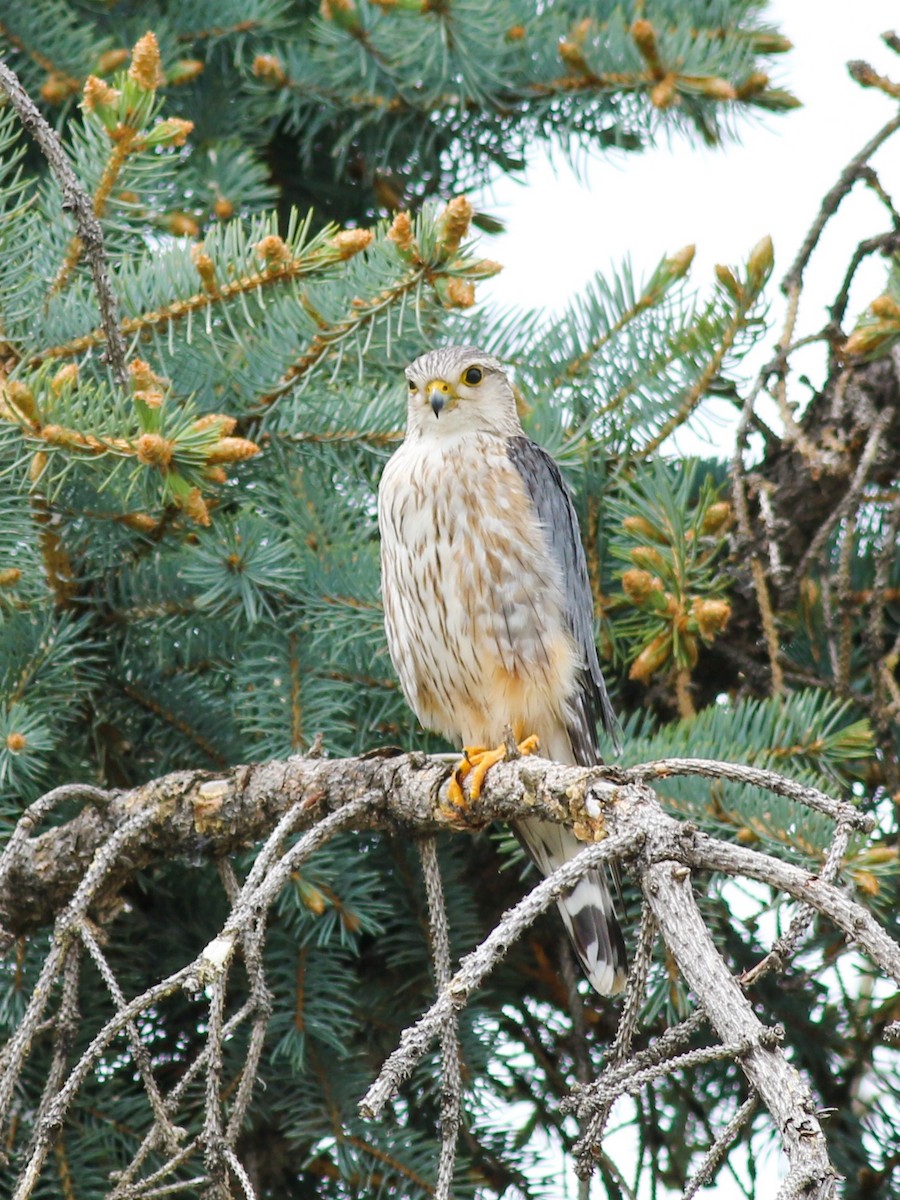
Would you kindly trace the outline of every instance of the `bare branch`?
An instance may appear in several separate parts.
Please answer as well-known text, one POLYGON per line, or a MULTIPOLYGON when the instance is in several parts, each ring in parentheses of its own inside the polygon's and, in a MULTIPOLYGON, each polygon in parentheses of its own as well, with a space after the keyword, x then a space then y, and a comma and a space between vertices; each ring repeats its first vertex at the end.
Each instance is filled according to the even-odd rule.
MULTIPOLYGON (((811 905, 804 903, 798 907, 786 932, 773 945, 770 951, 761 962, 743 975, 741 982, 746 987, 754 983, 771 970, 781 971, 795 953, 804 933, 812 922, 816 911, 811 905)), ((832 883, 836 878, 849 844, 851 829, 845 822, 838 826, 828 852, 824 866, 818 877, 821 882, 832 883)))
POLYGON ((803 1195, 810 1200, 827 1200, 835 1195, 836 1175, 828 1158, 824 1137, 817 1117, 815 1102, 806 1084, 777 1046, 767 1045, 768 1033, 754 1012, 752 1006, 718 954, 696 904, 690 884, 690 872, 674 861, 657 861, 642 873, 645 891, 664 938, 687 983, 700 998, 710 1023, 724 1042, 748 1046, 738 1061, 749 1082, 770 1111, 791 1165, 790 1177, 808 1179, 803 1195))
POLYGON ((781 286, 785 294, 800 288, 804 271, 828 221, 834 214, 844 198, 861 176, 868 161, 883 143, 900 128, 900 113, 882 127, 847 164, 837 181, 824 197, 817 215, 781 286))
POLYGON ((226 772, 176 772, 128 792, 112 793, 106 805, 86 807, 76 818, 33 839, 12 841, 0 859, 0 924, 11 939, 53 920, 80 884, 96 853, 125 820, 143 812, 144 818, 130 837, 128 856, 111 857, 92 903, 106 902, 137 872, 157 861, 194 853, 199 839, 211 858, 237 852, 264 838, 268 840, 243 887, 248 896, 265 874, 287 832, 309 829, 327 814, 361 797, 367 800, 354 827, 394 829, 399 825, 423 834, 441 829, 478 828, 492 820, 510 820, 526 812, 560 822, 580 818, 587 797, 605 804, 623 797, 642 780, 680 774, 732 779, 765 788, 861 829, 871 829, 871 818, 821 792, 769 771, 710 760, 668 759, 628 769, 563 767, 534 757, 495 766, 479 801, 465 818, 441 800, 453 764, 439 756, 402 755, 343 759, 302 758, 234 768, 226 772))
MULTIPOLYGON (((453 765, 446 758, 406 755, 339 760, 299 758, 217 774, 182 772, 91 804, 72 821, 37 836, 28 835, 52 799, 37 802, 0 862, 0 907, 10 929, 30 928, 55 910, 55 935, 19 1027, 0 1062, 0 1108, 9 1106, 34 1036, 55 1023, 50 1002, 62 980, 53 1093, 46 1096, 13 1198, 28 1200, 38 1183, 47 1155, 86 1079, 116 1035, 129 1036, 153 1120, 130 1164, 114 1181, 113 1197, 129 1200, 186 1190, 173 1176, 203 1158, 203 1179, 215 1192, 237 1185, 249 1199, 254 1186, 235 1149, 257 1074, 270 1007, 262 955, 268 912, 296 869, 341 829, 405 829, 422 839, 438 994, 433 1005, 403 1035, 359 1106, 364 1116, 378 1116, 436 1038, 441 1038, 444 1076, 437 1196, 450 1196, 462 1092, 455 1017, 518 936, 587 870, 615 857, 639 879, 647 903, 638 953, 610 1063, 598 1081, 577 1088, 570 1105, 591 1121, 577 1151, 583 1175, 597 1159, 600 1132, 612 1099, 662 1076, 725 1056, 736 1058, 778 1127, 789 1162, 791 1194, 825 1200, 833 1179, 811 1098, 760 1021, 709 937, 686 881, 693 866, 758 879, 801 901, 780 954, 788 955, 814 912, 824 915, 865 951, 887 976, 900 981, 900 949, 867 911, 834 885, 851 831, 872 823, 850 805, 771 772, 720 762, 671 758, 626 769, 568 767, 533 758, 501 763, 491 772, 479 802, 463 813, 446 802, 446 784, 453 765), (218 934, 189 964, 127 1003, 88 921, 115 912, 118 891, 137 869, 195 851, 199 842, 216 859, 232 911, 218 934), (525 814, 567 823, 592 843, 522 898, 452 973, 447 924, 432 834, 440 828, 465 831, 525 814), (836 821, 835 837, 820 876, 766 855, 708 836, 663 811, 646 781, 676 775, 737 780, 789 798, 836 821), (183 989, 205 991, 209 1006, 206 1039, 166 1097, 160 1094, 140 1053, 138 1017, 183 989), (631 1047, 648 975, 655 926, 700 1002, 694 1016, 634 1055, 631 1047), (106 982, 116 1009, 66 1075, 64 1028, 77 974, 71 955, 78 944, 86 946, 106 982), (206 1079, 205 1124, 184 1143, 175 1118, 197 1078, 206 1079), (251 1023, 244 1063, 235 1081, 223 1079, 223 1043, 244 1022, 251 1023), (225 1019, 225 995, 238 962, 246 972, 251 996, 230 1019, 225 1019), (263 842, 242 885, 222 857, 255 841, 263 842), (713 1027, 721 1044, 683 1050, 704 1020, 713 1027), (43 908, 18 900, 23 890, 45 890, 43 908), (137 1177, 154 1150, 153 1170, 137 1177)), ((704 1172, 713 1172, 731 1126, 714 1141, 704 1172)))
MULTIPOLYGON (((461 1116, 462 1086, 457 1016, 454 1012, 441 1033, 442 1077, 441 1116, 441 1135, 442 1141, 435 1200, 450 1200, 461 1116)), ((420 854, 428 904, 436 987, 439 992, 449 987, 451 975, 451 962, 448 924, 436 847, 435 837, 431 836, 420 840, 420 854)))
POLYGON ((93 277, 107 349, 107 358, 118 386, 124 390, 128 382, 125 343, 119 327, 118 304, 113 290, 104 246, 102 228, 89 196, 78 179, 57 134, 46 121, 11 69, 0 61, 0 87, 15 109, 24 127, 37 143, 45 157, 62 193, 62 208, 73 215, 93 277))
POLYGON ((874 818, 851 805, 834 799, 818 789, 795 781, 770 770, 714 760, 669 758, 621 770, 623 779, 644 781, 681 775, 711 778, 725 778, 740 783, 756 786, 793 800, 825 815, 837 822, 846 822, 850 827, 869 832, 874 828, 874 818))
MULTIPOLYGON (((133 1020, 129 1020, 125 1027, 129 1040, 131 1054, 139 1071, 166 1149, 175 1152, 184 1136, 184 1131, 175 1128, 170 1121, 152 1071, 149 1052, 133 1020)), ((109 991, 117 1010, 121 1011, 125 1007, 126 1001, 116 978, 98 942, 86 921, 82 921, 78 929, 79 936, 100 974, 109 991)))
POLYGON ((694 866, 707 868, 758 880, 789 894, 799 901, 808 903, 846 933, 849 939, 859 945, 882 970, 900 986, 900 949, 865 908, 853 901, 847 893, 800 868, 752 850, 697 834, 693 848, 684 843, 682 861, 694 866))
POLYGON ((626 858, 635 848, 639 838, 620 836, 590 846, 556 870, 506 913, 488 937, 472 952, 461 960, 459 968, 430 1009, 412 1026, 404 1032, 398 1047, 387 1059, 378 1078, 359 1103, 361 1115, 376 1119, 402 1083, 427 1051, 432 1041, 457 1009, 463 1006, 471 992, 478 987, 514 941, 544 911, 590 869, 610 860, 626 858))
POLYGON ((750 1096, 740 1106, 732 1119, 728 1122, 708 1152, 700 1166, 688 1182, 684 1191, 683 1200, 692 1200, 699 1190, 711 1181, 728 1152, 733 1142, 757 1108, 758 1100, 756 1093, 751 1092, 750 1096))
MULTIPOLYGON (((627 980, 622 1012, 614 1041, 609 1054, 606 1067, 596 1084, 579 1083, 570 1097, 563 1099, 561 1107, 565 1111, 575 1111, 585 1116, 582 1096, 589 1093, 593 1101, 595 1095, 594 1088, 620 1072, 626 1075, 635 1064, 631 1049, 644 1001, 657 928, 651 910, 644 901, 636 950, 627 980)), ((598 1104, 593 1103, 588 1106, 591 1113, 587 1127, 575 1147, 579 1175, 582 1179, 590 1176, 613 1105, 621 1090, 617 1090, 598 1104)))
POLYGON ((188 969, 182 969, 146 991, 117 1013, 94 1038, 70 1073, 65 1083, 49 1107, 44 1123, 38 1130, 35 1146, 19 1179, 12 1200, 28 1200, 39 1177, 42 1166, 57 1131, 62 1124, 68 1109, 100 1055, 118 1034, 128 1027, 129 1022, 152 1006, 181 989, 187 979, 188 969))
POLYGON ((3 854, 0 858, 0 888, 5 882, 6 875, 15 862, 20 846, 33 834, 34 830, 53 810, 56 806, 69 800, 89 800, 95 803, 105 803, 109 801, 111 793, 87 784, 74 784, 60 786, 45 794, 24 810, 5 845, 3 854))
POLYGON ((894 416, 894 410, 888 406, 880 412, 873 423, 864 451, 860 457, 853 477, 840 501, 833 509, 809 545, 797 569, 798 576, 802 578, 807 572, 810 565, 822 551, 829 536, 836 525, 849 511, 859 496, 867 480, 869 472, 877 456, 882 435, 891 426, 894 416))

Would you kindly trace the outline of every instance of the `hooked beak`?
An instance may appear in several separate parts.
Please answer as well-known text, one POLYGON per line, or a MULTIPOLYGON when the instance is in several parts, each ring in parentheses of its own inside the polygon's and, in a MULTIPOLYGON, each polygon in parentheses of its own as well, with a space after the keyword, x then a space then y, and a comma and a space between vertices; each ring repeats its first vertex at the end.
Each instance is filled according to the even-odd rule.
POLYGON ((438 379, 428 382, 426 389, 426 397, 436 418, 438 418, 450 399, 452 395, 449 385, 444 380, 438 379))

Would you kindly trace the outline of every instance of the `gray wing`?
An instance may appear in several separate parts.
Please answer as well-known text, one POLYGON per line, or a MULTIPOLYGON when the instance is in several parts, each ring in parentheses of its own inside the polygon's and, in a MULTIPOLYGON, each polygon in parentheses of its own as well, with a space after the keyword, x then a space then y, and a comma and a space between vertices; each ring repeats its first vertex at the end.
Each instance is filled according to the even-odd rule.
POLYGON ((508 458, 518 472, 544 529, 553 555, 562 573, 565 592, 565 620, 584 664, 579 673, 576 694, 569 698, 572 715, 569 732, 576 761, 581 765, 592 765, 601 760, 597 736, 598 721, 618 745, 618 723, 608 695, 598 659, 594 638, 592 597, 586 561, 572 497, 556 463, 543 449, 523 435, 507 439, 506 450, 508 458))

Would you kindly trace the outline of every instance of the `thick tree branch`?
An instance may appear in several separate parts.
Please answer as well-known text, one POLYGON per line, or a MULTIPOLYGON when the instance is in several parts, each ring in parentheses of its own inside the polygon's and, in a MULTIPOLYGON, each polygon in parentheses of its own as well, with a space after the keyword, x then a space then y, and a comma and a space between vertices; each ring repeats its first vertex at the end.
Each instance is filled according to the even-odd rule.
POLYGON ((159 860, 224 856, 264 839, 285 818, 285 827, 258 859, 244 888, 254 887, 268 868, 281 837, 309 828, 348 803, 367 798, 354 828, 411 829, 424 834, 443 828, 479 828, 493 820, 509 820, 526 813, 573 824, 585 840, 601 836, 603 829, 632 839, 665 826, 665 853, 681 862, 759 878, 812 903, 818 903, 851 936, 865 938, 887 956, 885 936, 864 909, 800 869, 746 849, 695 835, 689 828, 662 813, 644 779, 679 774, 734 777, 766 787, 857 828, 871 828, 870 819, 850 806, 770 772, 702 760, 669 759, 625 770, 613 767, 566 767, 533 758, 498 764, 491 772, 479 802, 461 814, 446 801, 446 783, 452 769, 448 759, 413 754, 342 759, 302 758, 234 768, 226 773, 177 772, 97 803, 96 788, 86 794, 94 802, 70 821, 29 840, 21 835, 22 826, 32 827, 35 819, 29 809, 0 860, 0 923, 9 936, 19 936, 53 920, 83 883, 99 851, 128 820, 132 828, 127 854, 106 862, 92 902, 95 908, 116 904, 119 890, 138 871, 159 860))
MULTIPOLYGON (((202 1155, 208 1181, 236 1178, 248 1196, 234 1142, 252 1087, 270 1008, 260 954, 267 917, 293 872, 340 829, 400 829, 426 836, 441 828, 477 829, 489 821, 536 815, 569 824, 586 843, 584 851, 534 887, 453 970, 443 947, 436 1002, 406 1032, 359 1106, 366 1116, 377 1116, 438 1037, 534 919, 588 870, 616 856, 638 880, 663 940, 721 1042, 675 1059, 663 1049, 647 1058, 645 1074, 636 1076, 637 1058, 613 1064, 600 1080, 581 1089, 576 1104, 585 1116, 604 1113, 615 1096, 646 1078, 726 1055, 737 1058, 752 1090, 772 1114, 790 1164, 790 1194, 823 1200, 832 1195, 835 1179, 810 1092, 755 1014, 701 919, 689 881, 692 867, 760 880, 826 917, 900 985, 900 949, 865 909, 832 882, 850 828, 870 828, 870 821, 850 805, 772 773, 704 760, 670 759, 628 768, 572 768, 529 757, 495 766, 478 803, 463 812, 448 803, 449 758, 383 754, 351 759, 297 758, 220 773, 179 772, 127 792, 106 794, 85 787, 86 809, 73 819, 33 838, 34 826, 51 814, 53 795, 25 812, 0 861, 0 912, 9 936, 19 936, 53 919, 54 937, 22 1022, 0 1060, 0 1121, 8 1106, 73 944, 82 943, 99 963, 117 1011, 91 1041, 63 1083, 58 1080, 15 1190, 16 1200, 31 1196, 56 1133, 97 1059, 121 1032, 134 1039, 138 1016, 182 989, 209 997, 206 1047, 187 1073, 205 1071, 208 1099, 205 1129, 186 1147, 174 1144, 176 1089, 164 1096, 140 1060, 156 1124, 119 1182, 117 1195, 132 1196, 134 1175, 150 1148, 165 1148, 169 1156, 160 1181, 179 1164, 202 1155), (120 892, 135 872, 164 859, 222 857, 253 843, 262 843, 243 883, 222 863, 231 910, 219 933, 190 963, 127 1003, 86 921, 109 919, 120 909, 120 892), (645 780, 677 774, 738 779, 777 793, 836 821, 835 846, 821 878, 797 866, 709 836, 667 814, 645 780), (239 1017, 255 1023, 237 1100, 224 1101, 221 1050, 227 1028, 222 1000, 239 944, 255 993, 239 1017)), ((452 1176, 452 1115, 447 1104, 443 1174, 446 1191, 452 1176)), ((632 1017, 639 1010, 647 963, 635 971, 632 1017)))

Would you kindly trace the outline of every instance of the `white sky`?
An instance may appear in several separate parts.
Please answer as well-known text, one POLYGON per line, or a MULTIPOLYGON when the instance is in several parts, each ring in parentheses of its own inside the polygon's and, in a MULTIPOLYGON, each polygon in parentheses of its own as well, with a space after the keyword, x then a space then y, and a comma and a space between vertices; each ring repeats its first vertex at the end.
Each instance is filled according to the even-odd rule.
MULTIPOLYGON (((474 200, 507 223, 506 233, 483 241, 484 252, 505 265, 500 275, 479 285, 479 300, 503 306, 561 309, 593 275, 630 258, 637 274, 646 278, 660 258, 692 242, 698 248, 690 278, 700 292, 711 288, 715 263, 742 264, 757 241, 767 233, 773 237, 776 258, 770 291, 775 330, 780 329, 782 311, 777 285, 789 267, 825 195, 849 160, 892 115, 897 105, 877 89, 861 89, 847 74, 846 61, 865 58, 881 73, 900 80, 900 59, 879 40, 882 31, 900 28, 900 7, 895 0, 772 0, 769 19, 795 44, 793 50, 774 59, 773 82, 785 86, 803 102, 802 108, 747 124, 740 142, 709 150, 681 139, 648 153, 597 157, 577 176, 558 154, 552 162, 544 151, 536 151, 522 182, 502 178, 474 200)), ((829 228, 809 271, 799 320, 807 333, 824 324, 824 305, 832 299, 857 241, 889 227, 886 212, 869 190, 858 184, 829 228)), ((852 295, 847 324, 884 288, 885 270, 881 259, 872 259, 852 295)), ((889 192, 900 202, 900 157, 896 138, 873 160, 889 192)), ((775 331, 754 360, 755 369, 771 355, 775 331)), ((815 377, 819 358, 815 351, 802 367, 815 377)), ((721 452, 730 452, 730 436, 722 434, 721 452)))
MULTIPOLYGON (((900 4, 886 0, 772 0, 769 18, 794 42, 794 50, 778 59, 772 81, 791 89, 805 107, 745 128, 741 142, 712 151, 680 141, 646 154, 596 158, 578 178, 559 158, 552 165, 545 154, 536 152, 521 184, 504 178, 475 201, 507 222, 506 233, 483 241, 484 252, 505 264, 502 274, 479 286, 479 300, 507 307, 561 309, 593 275, 630 258, 638 274, 646 277, 661 257, 693 242, 698 249, 690 278, 699 290, 711 286, 714 263, 743 263, 753 245, 767 233, 774 239, 776 259, 771 289, 773 333, 755 358, 757 368, 771 352, 783 315, 777 285, 789 267, 826 194, 848 161, 894 113, 897 105, 875 89, 862 89, 847 76, 846 61, 862 58, 891 79, 900 80, 900 60, 879 39, 884 30, 900 30, 900 4)), ((888 228, 887 212, 859 183, 828 230, 807 274, 799 329, 811 333, 824 322, 824 307, 835 295, 852 252, 861 239, 888 228)), ((847 323, 884 289, 885 265, 872 259, 852 294, 847 323)), ((900 204, 900 146, 896 137, 873 161, 888 192, 900 204)), ((777 1152, 757 1162, 759 1194, 775 1194, 784 1164, 777 1152)), ((607 1149, 629 1175, 635 1154, 633 1135, 624 1133, 607 1141, 607 1149)), ((713 1190, 701 1194, 732 1200, 742 1194, 724 1172, 713 1190)), ((711 431, 722 454, 731 451, 730 430, 721 425, 711 431)), ((558 1200, 575 1195, 574 1180, 561 1180, 558 1200)), ((810 358, 803 367, 815 377, 819 358, 810 358)), ((603 1196, 596 1181, 591 1196, 603 1196)))

